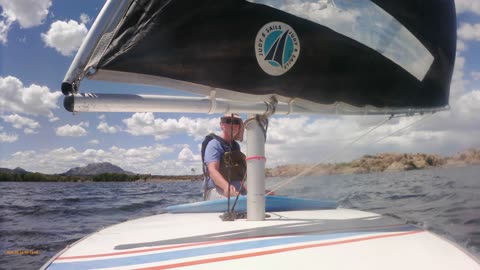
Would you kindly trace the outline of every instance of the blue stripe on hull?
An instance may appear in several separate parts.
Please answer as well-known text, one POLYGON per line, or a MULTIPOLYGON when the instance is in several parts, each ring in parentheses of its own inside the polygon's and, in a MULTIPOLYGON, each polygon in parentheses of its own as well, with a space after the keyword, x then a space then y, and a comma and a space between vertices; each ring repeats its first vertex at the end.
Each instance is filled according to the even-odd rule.
POLYGON ((237 243, 231 243, 222 245, 206 247, 200 247, 183 250, 165 252, 153 254, 141 255, 119 258, 99 259, 75 262, 59 262, 55 261, 48 269, 54 270, 71 269, 79 269, 102 268, 125 266, 149 263, 157 263, 171 260, 191 258, 193 257, 219 254, 232 252, 245 251, 258 248, 265 248, 291 244, 297 244, 318 241, 345 238, 355 236, 371 235, 379 233, 392 232, 402 232, 419 230, 416 226, 409 225, 404 226, 384 229, 373 231, 351 232, 347 232, 331 234, 314 234, 295 236, 287 236, 279 238, 269 239, 263 239, 252 241, 237 243))

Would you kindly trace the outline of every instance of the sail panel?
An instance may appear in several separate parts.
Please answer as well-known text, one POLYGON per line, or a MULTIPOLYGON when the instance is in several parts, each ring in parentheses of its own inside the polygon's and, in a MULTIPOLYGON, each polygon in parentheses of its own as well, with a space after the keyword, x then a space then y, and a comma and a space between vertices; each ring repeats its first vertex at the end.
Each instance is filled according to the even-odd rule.
POLYGON ((213 89, 221 98, 250 99, 255 96, 265 98, 273 95, 287 102, 293 99, 307 100, 313 104, 333 104, 341 102, 356 107, 372 106, 378 108, 422 108, 443 107, 448 105, 449 88, 455 59, 456 33, 455 9, 453 0, 412 0, 394 1, 380 0, 342 1, 338 0, 298 1, 263 1, 254 3, 242 0, 179 0, 173 1, 159 0, 153 1, 137 0, 132 3, 117 27, 109 44, 92 57, 97 60, 89 64, 99 71, 90 78, 158 85, 208 95, 213 89), (321 19, 321 12, 334 12, 355 15, 356 21, 350 25, 344 21, 335 28, 332 20, 321 19), (312 13, 301 15, 299 7, 315 5, 319 7, 312 13))
POLYGON ((378 52, 399 65, 418 79, 422 80, 433 62, 433 57, 427 49, 402 25, 397 20, 374 3, 369 0, 328 0, 324 1, 312 0, 307 1, 275 0, 250 0, 250 2, 267 5, 327 27, 339 33, 355 40, 378 52))

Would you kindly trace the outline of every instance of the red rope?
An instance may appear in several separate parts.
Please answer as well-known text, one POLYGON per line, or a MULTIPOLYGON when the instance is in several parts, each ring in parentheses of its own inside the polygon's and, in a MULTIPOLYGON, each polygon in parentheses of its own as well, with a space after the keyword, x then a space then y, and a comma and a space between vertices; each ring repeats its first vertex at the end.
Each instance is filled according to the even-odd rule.
POLYGON ((251 156, 249 157, 248 157, 245 159, 246 161, 251 160, 265 160, 266 162, 266 157, 262 156, 251 156))

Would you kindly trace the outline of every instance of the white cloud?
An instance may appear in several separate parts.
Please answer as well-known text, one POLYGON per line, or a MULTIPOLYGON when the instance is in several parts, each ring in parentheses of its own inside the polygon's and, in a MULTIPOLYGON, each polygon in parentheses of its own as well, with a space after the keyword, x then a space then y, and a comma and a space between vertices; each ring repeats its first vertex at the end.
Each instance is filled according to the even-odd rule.
POLYGON ((26 36, 24 36, 22 37, 17 39, 18 41, 18 42, 26 44, 27 43, 27 39, 26 36))
POLYGON ((25 134, 37 134, 38 132, 37 130, 29 128, 25 128, 24 131, 25 134))
POLYGON ((86 36, 88 31, 86 27, 83 23, 80 24, 72 19, 67 22, 61 21, 57 21, 51 24, 50 28, 47 33, 42 33, 41 35, 42 39, 47 46, 53 48, 65 56, 70 56, 76 51, 77 51, 86 36))
POLYGON ((480 40, 480 24, 472 24, 464 23, 464 25, 463 23, 457 31, 458 37, 459 38, 465 40, 480 40))
POLYGON ((12 114, 14 115, 7 115, 1 116, 5 122, 11 123, 14 128, 19 129, 25 128, 24 132, 27 134, 32 134, 37 132, 35 130, 39 128, 40 124, 32 119, 25 117, 23 117, 17 114, 12 114))
POLYGON ((480 14, 480 1, 476 0, 455 0, 456 10, 457 14, 468 12, 479 14, 480 14))
POLYGON ((88 122, 81 122, 80 124, 76 125, 70 125, 68 124, 57 128, 55 133, 59 136, 68 136, 75 137, 86 136, 87 132, 84 127, 88 127, 88 122))
POLYGON ((455 63, 450 90, 450 100, 455 100, 465 92, 465 88, 468 83, 464 78, 464 74, 465 58, 457 53, 455 63))
POLYGON ((28 28, 42 24, 44 20, 48 14, 48 10, 51 5, 51 0, 18 0, 14 1, 10 0, 0 0, 0 5, 2 6, 3 10, 2 16, 12 21, 18 21, 18 22, 22 28, 28 28))
POLYGON ((480 147, 480 127, 478 123, 478 115, 480 115, 480 91, 473 91, 462 95, 459 100, 453 103, 451 111, 438 113, 432 116, 420 116, 392 119, 355 143, 351 143, 387 118, 383 117, 367 116, 332 116, 319 119, 303 117, 276 117, 271 119, 268 134, 266 147, 267 167, 274 167, 282 164, 309 163, 324 163, 350 161, 363 155, 385 152, 414 153, 437 153, 443 155, 448 155, 472 147, 480 147), (392 133, 408 126, 400 132, 393 134, 392 133), (423 117, 429 117, 422 121, 423 117))
POLYGON ((318 162, 324 159, 354 138, 360 135, 360 130, 366 129, 361 126, 361 121, 352 121, 353 118, 347 118, 336 116, 318 119, 311 118, 304 116, 296 117, 276 117, 271 119, 268 132, 266 148, 267 160, 267 166, 272 167, 280 164, 297 163, 305 163, 318 162))
POLYGON ((58 117, 51 117, 50 119, 49 117, 49 122, 55 122, 61 119, 58 117))
MULTIPOLYGON (((480 130, 477 124, 478 120, 476 116, 480 114, 480 91, 471 91, 463 94, 456 100, 452 102, 452 111, 438 113, 412 127, 378 142, 377 141, 391 133, 421 119, 420 116, 393 119, 353 145, 348 144, 368 131, 386 118, 385 117, 365 116, 336 116, 310 117, 303 116, 273 117, 270 122, 266 147, 267 167, 272 167, 282 164, 349 161, 365 154, 374 154, 380 152, 419 152, 449 154, 475 145, 479 146, 480 130)), ((110 162, 132 172, 168 175, 169 174, 191 174, 193 169, 197 172, 201 172, 201 164, 199 155, 194 153, 188 145, 176 145, 168 147, 161 145, 131 148, 127 149, 115 146, 108 149, 88 149, 81 151, 71 148, 60 148, 48 152, 34 153, 19 152, 7 160, 0 161, 12 168, 19 166, 35 172, 61 173, 75 166, 81 166, 94 162, 110 162), (166 158, 168 153, 174 154, 173 158, 166 158)), ((88 126, 88 123, 80 123, 77 127, 88 126)), ((98 140, 92 140, 91 144, 99 143, 98 140)), ((207 133, 201 133, 202 137, 207 133)))
POLYGON ((160 118, 156 119, 155 118, 153 113, 135 113, 129 118, 123 120, 127 127, 126 132, 136 136, 154 136, 156 140, 160 140, 168 138, 176 134, 183 133, 193 136, 195 140, 200 140, 207 134, 219 130, 219 122, 218 118, 213 118, 209 119, 205 118, 199 118, 193 119, 186 117, 182 117, 179 119, 169 119, 165 120, 160 118))
POLYGON ((6 77, 0 77, 0 113, 7 113, 11 112, 16 113, 21 113, 33 115, 42 115, 50 118, 54 117, 52 110, 59 107, 55 104, 62 93, 59 92, 50 92, 49 88, 45 86, 41 86, 33 84, 25 88, 23 84, 19 79, 11 76, 6 77))
POLYGON ((113 126, 109 126, 106 122, 102 121, 102 123, 101 121, 97 127, 97 131, 98 130, 103 133, 115 134, 116 133, 119 131, 119 128, 113 126))
POLYGON ((480 72, 479 72, 474 71, 470 72, 471 77, 475 80, 480 80, 480 72))
MULTIPOLYGON (((449 127, 456 130, 460 129, 465 132, 474 131, 472 130, 480 129, 478 126, 478 117, 480 114, 480 90, 475 90, 467 92, 456 100, 452 102, 451 118, 449 122, 449 127)), ((474 138, 477 139, 478 137, 474 138)))
POLYGON ((4 132, 0 133, 0 143, 10 143, 14 142, 18 140, 18 136, 15 134, 8 134, 4 132))
POLYGON ((464 52, 468 47, 465 43, 465 42, 459 39, 457 39, 457 47, 456 45, 457 52, 464 52))
POLYGON ((10 27, 12 23, 11 21, 0 20, 0 43, 5 44, 7 43, 8 33, 10 27))
MULTIPOLYGON (((274 167, 281 164, 350 161, 365 154, 373 154, 383 152, 415 153, 419 152, 449 155, 473 147, 480 147, 480 125, 478 125, 478 115, 480 115, 480 90, 470 89, 471 82, 464 78, 466 57, 457 54, 450 95, 451 110, 438 113, 421 121, 423 116, 397 118, 393 119, 352 145, 348 145, 351 141, 375 126, 382 121, 385 117, 363 116, 323 116, 323 118, 309 117, 273 117, 270 122, 266 147, 267 167, 274 167), (407 126, 419 120, 415 125, 387 137, 386 136, 407 126)), ((476 77, 478 73, 468 72, 472 77, 476 77)))
POLYGON ((127 126, 127 132, 128 132, 133 135, 153 135, 154 133, 154 117, 153 113, 134 113, 131 118, 124 119, 123 121, 127 126))
POLYGON ((91 21, 90 17, 87 14, 83 13, 80 16, 80 21, 83 22, 81 23, 85 25, 87 24, 91 21))
POLYGON ((3 10, 1 16, 6 19, 0 21, 0 42, 6 45, 8 32, 11 26, 14 22, 18 22, 21 28, 28 28, 33 27, 39 25, 43 23, 49 11, 51 4, 51 0, 18 0, 14 1, 10 0, 0 0, 0 5, 3 10))
POLYGON ((353 9, 348 12, 342 12, 340 9, 334 8, 330 1, 307 2, 295 1, 280 1, 283 3, 281 4, 276 3, 274 4, 269 1, 259 1, 268 5, 278 6, 279 9, 303 18, 316 22, 330 22, 330 25, 355 25, 355 22, 360 15, 359 10, 353 9))
POLYGON ((188 145, 187 145, 182 148, 178 155, 178 160, 183 161, 194 161, 201 162, 201 157, 198 155, 194 155, 188 145))
POLYGON ((88 142, 89 144, 96 145, 100 143, 100 141, 96 139, 92 139, 94 140, 91 140, 88 142))
POLYGON ((108 149, 88 149, 80 151, 73 147, 65 148, 60 148, 45 152, 25 151, 16 152, 7 159, 0 160, 0 164, 4 167, 10 168, 21 167, 29 171, 36 171, 46 173, 62 173, 73 167, 84 166, 90 163, 105 162, 109 162, 118 166, 125 170, 131 171, 135 173, 156 174, 166 175, 191 174, 191 165, 196 166, 195 169, 201 171, 201 166, 200 162, 196 162, 172 160, 165 159, 165 155, 173 152, 173 148, 158 144, 153 146, 132 148, 127 149, 114 146, 108 149))

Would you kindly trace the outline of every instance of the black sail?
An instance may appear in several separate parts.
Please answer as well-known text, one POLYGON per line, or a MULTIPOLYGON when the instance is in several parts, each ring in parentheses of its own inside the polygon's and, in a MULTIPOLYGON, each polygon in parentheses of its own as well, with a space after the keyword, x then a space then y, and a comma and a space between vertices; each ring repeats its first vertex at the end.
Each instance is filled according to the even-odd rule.
POLYGON ((162 85, 162 79, 171 80, 166 86, 176 82, 202 86, 232 93, 241 98, 241 94, 278 96, 286 100, 301 99, 317 104, 330 104, 341 102, 357 107, 373 106, 380 108, 421 108, 440 107, 448 105, 450 83, 454 66, 456 46, 456 20, 454 0, 423 0, 305 1, 306 13, 285 3, 271 1, 218 0, 137 0, 132 2, 114 32, 95 51, 90 64, 98 71, 91 78, 128 81, 129 75, 159 79, 157 85, 162 85), (321 14, 333 7, 340 11, 338 16, 321 18, 321 14), (352 2, 353 13, 348 13, 347 2, 352 2), (372 25, 379 29, 368 29, 372 25))

